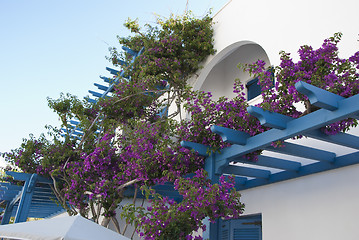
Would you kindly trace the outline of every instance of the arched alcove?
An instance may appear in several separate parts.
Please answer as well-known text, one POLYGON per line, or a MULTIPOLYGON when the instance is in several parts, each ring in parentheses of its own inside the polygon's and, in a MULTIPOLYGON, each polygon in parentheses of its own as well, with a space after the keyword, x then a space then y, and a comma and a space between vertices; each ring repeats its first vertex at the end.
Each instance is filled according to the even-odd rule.
POLYGON ((237 67, 238 63, 252 63, 260 59, 265 61, 267 66, 270 66, 269 58, 263 48, 259 45, 250 41, 242 41, 233 44, 227 47, 220 52, 205 66, 195 84, 193 89, 211 92, 214 98, 217 99, 222 96, 225 96, 232 99, 235 95, 233 92, 233 85, 236 78, 238 78, 244 83, 251 79, 248 73, 245 73, 237 67))

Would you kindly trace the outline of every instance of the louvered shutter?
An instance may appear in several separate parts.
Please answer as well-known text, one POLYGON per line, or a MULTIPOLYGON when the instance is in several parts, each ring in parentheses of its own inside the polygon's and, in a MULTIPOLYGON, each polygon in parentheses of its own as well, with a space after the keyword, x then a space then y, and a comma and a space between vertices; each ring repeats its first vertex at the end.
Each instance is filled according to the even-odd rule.
POLYGON ((257 78, 254 79, 250 81, 246 84, 247 92, 247 99, 248 101, 252 99, 261 94, 261 88, 258 84, 259 79, 257 78))
POLYGON ((218 239, 221 240, 229 240, 230 238, 230 228, 229 230, 230 222, 228 221, 219 221, 220 226, 219 237, 218 239))
POLYGON ((242 217, 238 219, 228 220, 221 220, 219 223, 220 230, 218 239, 223 240, 262 240, 262 233, 261 226, 262 222, 261 219, 261 215, 242 217))

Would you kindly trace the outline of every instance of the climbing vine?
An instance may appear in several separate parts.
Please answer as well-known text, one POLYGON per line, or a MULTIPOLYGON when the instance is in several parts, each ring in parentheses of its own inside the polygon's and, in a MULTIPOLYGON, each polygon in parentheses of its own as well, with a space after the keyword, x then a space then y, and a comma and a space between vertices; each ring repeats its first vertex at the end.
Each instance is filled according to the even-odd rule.
MULTIPOLYGON (((187 174, 198 172, 203 166, 204 159, 193 152, 179 145, 179 130, 183 117, 181 113, 184 100, 192 96, 187 81, 199 68, 202 61, 209 55, 214 53, 212 19, 208 14, 199 20, 188 12, 182 16, 171 16, 167 19, 158 18, 155 26, 146 25, 143 31, 136 21, 129 20, 125 24, 134 34, 125 38, 119 38, 119 43, 130 51, 124 52, 111 47, 109 60, 116 66, 122 68, 122 73, 111 80, 115 84, 111 97, 103 98, 93 105, 69 94, 62 94, 59 99, 48 99, 49 107, 57 113, 61 121, 61 129, 49 126, 50 140, 43 135, 37 139, 32 136, 24 141, 21 147, 5 155, 7 159, 27 173, 37 173, 53 179, 53 189, 60 204, 66 208, 69 214, 80 214, 99 223, 101 214, 105 218, 101 225, 107 225, 111 219, 119 232, 123 234, 126 228, 118 225, 115 211, 124 197, 125 190, 130 186, 134 187, 136 196, 140 185, 150 189, 153 185, 168 182, 174 182, 180 193, 186 196, 181 203, 173 203, 171 209, 188 208, 181 221, 174 221, 176 218, 162 220, 171 223, 165 228, 163 237, 157 234, 155 238, 162 238, 175 229, 182 239, 188 239, 192 231, 197 230, 202 219, 207 216, 215 217, 228 215, 226 208, 216 209, 217 205, 225 206, 231 204, 234 216, 238 216, 243 210, 243 205, 239 202, 240 195, 234 190, 233 185, 212 185, 201 172, 200 177, 186 180, 178 180, 187 174), (192 208, 195 191, 188 189, 189 185, 188 181, 196 181, 196 186, 201 186, 205 189, 202 193, 202 201, 206 199, 203 194, 210 191, 213 196, 211 206, 204 204, 195 208, 201 215, 184 228, 179 226, 188 218, 192 208), (70 123, 75 118, 79 122, 77 126, 84 134, 78 139, 69 136, 73 128, 70 123), (135 59, 133 53, 139 54, 135 59), (226 199, 232 200, 226 204, 226 199)), ((146 239, 152 239, 154 228, 145 221, 136 221, 137 226, 146 239)), ((154 208, 163 201, 151 200, 154 208)), ((134 209, 127 214, 132 216, 139 209, 134 209)), ((183 210, 176 210, 179 215, 183 210)))
MULTIPOLYGON (((247 104, 240 80, 235 83, 233 91, 238 95, 231 100, 223 97, 216 101, 211 98, 211 93, 193 91, 187 81, 194 76, 205 58, 214 53, 212 19, 209 14, 199 19, 188 12, 181 16, 173 15, 166 19, 158 18, 155 26, 146 25, 143 30, 136 20, 128 20, 124 25, 134 33, 128 37, 118 37, 119 43, 130 51, 121 51, 112 47, 108 59, 123 72, 111 80, 115 85, 110 97, 103 98, 93 105, 72 95, 61 95, 59 99, 48 99, 49 107, 60 116, 61 128, 49 127, 49 139, 43 135, 36 139, 32 136, 24 141, 20 147, 5 155, 6 159, 25 172, 39 174, 53 179, 53 189, 59 202, 71 215, 79 213, 99 223, 100 217, 104 217, 102 225, 106 225, 112 220, 120 234, 128 229, 118 224, 115 211, 125 196, 125 190, 132 186, 135 196, 141 188, 148 198, 152 195, 151 206, 147 208, 130 205, 123 207, 123 216, 126 221, 135 225, 140 235, 146 239, 192 239, 192 231, 205 230, 202 220, 207 217, 212 221, 219 217, 236 218, 245 210, 239 194, 235 189, 233 178, 220 177, 220 183, 212 184, 203 170, 204 159, 194 152, 182 147, 179 142, 185 140, 208 145, 215 151, 228 146, 208 128, 213 124, 246 132, 252 136, 268 130, 246 111, 247 104), (184 200, 178 202, 156 194, 151 186, 171 181, 184 200), (82 135, 77 139, 68 134, 73 130, 70 121, 77 118, 82 135), (184 111, 191 119, 183 118, 184 111), (188 174, 195 175, 187 179, 188 174)), ((259 77, 263 100, 260 106, 266 109, 290 116, 297 117, 315 110, 304 96, 295 91, 294 84, 298 81, 305 81, 345 97, 359 93, 359 52, 348 59, 339 59, 337 44, 340 40, 340 33, 325 41, 321 48, 314 50, 306 45, 299 50, 300 61, 295 64, 287 53, 281 52, 281 65, 275 68, 275 84, 273 89, 272 76, 264 67, 265 63, 260 59, 255 64, 239 65, 243 70, 259 77), (300 111, 295 107, 295 103, 303 103, 306 111, 300 111)), ((349 119, 342 122, 327 126, 323 131, 329 135, 357 125, 356 120, 349 119)), ((247 157, 254 161, 259 151, 247 157)))

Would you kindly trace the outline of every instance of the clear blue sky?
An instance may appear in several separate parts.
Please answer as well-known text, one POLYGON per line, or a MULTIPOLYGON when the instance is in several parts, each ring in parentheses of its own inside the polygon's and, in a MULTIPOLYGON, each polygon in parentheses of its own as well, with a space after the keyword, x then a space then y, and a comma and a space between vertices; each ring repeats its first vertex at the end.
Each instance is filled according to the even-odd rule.
MULTIPOLYGON (((95 90, 94 82, 101 83, 100 75, 111 76, 104 68, 112 66, 105 58, 108 54, 108 50, 110 46, 120 47, 116 40, 116 35, 126 36, 130 33, 123 27, 124 21, 129 17, 133 19, 138 18, 141 24, 154 22, 155 18, 153 13, 168 17, 170 13, 182 14, 186 6, 186 0, 135 0, 129 1, 115 0, 0 0, 0 106, 1 115, 0 120, 0 152, 7 152, 20 146, 23 138, 27 138, 31 132, 37 137, 47 130, 43 127, 47 124, 58 126, 57 116, 47 106, 47 97, 58 98, 61 92, 74 94, 81 98, 88 95, 88 90, 95 90)), ((189 8, 198 16, 202 16, 211 8, 216 12, 229 1, 227 0, 189 0, 189 8)))

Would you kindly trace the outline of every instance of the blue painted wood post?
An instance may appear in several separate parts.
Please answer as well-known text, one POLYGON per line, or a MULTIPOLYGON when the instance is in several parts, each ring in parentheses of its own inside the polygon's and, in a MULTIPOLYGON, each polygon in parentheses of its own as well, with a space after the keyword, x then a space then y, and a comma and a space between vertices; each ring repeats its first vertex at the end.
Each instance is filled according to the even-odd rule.
POLYGON ((26 179, 28 180, 26 180, 22 191, 21 198, 17 211, 15 218, 15 223, 22 222, 26 222, 28 215, 31 203, 34 190, 37 180, 37 174, 32 174, 31 176, 26 179))
MULTIPOLYGON (((206 157, 204 166, 204 170, 208 173, 208 178, 211 179, 212 184, 220 183, 219 182, 219 178, 221 174, 221 173, 217 170, 221 168, 223 164, 218 164, 216 160, 217 153, 211 151, 211 154, 208 154, 209 148, 209 146, 204 145, 196 143, 184 141, 182 141, 180 146, 190 149, 194 150, 200 155, 206 157)), ((203 239, 218 239, 219 228, 219 224, 218 219, 213 223, 212 223, 207 219, 206 218, 203 222, 206 226, 206 231, 203 232, 203 239)), ((225 159, 221 159, 222 161, 220 162, 227 162, 227 160, 225 159)))
MULTIPOLYGON (((211 153, 205 160, 204 170, 208 173, 208 178, 211 179, 212 184, 214 184, 219 183, 219 179, 220 175, 216 173, 216 153, 212 151, 211 153)), ((212 223, 206 218, 203 222, 206 226, 206 230, 203 234, 203 239, 218 239, 219 222, 218 219, 213 223, 212 223)))
POLYGON ((212 151, 211 153, 205 160, 204 170, 208 173, 208 178, 211 179, 212 184, 214 184, 219 183, 219 179, 220 175, 216 173, 216 153, 212 151))
POLYGON ((215 222, 216 223, 211 223, 208 218, 207 218, 203 220, 203 222, 206 226, 206 231, 203 232, 203 239, 207 239, 211 240, 214 239, 218 239, 219 233, 219 222, 218 218, 215 222))
MULTIPOLYGON (((19 192, 19 187, 12 185, 9 184, 7 188, 11 190, 8 193, 7 205, 6 206, 3 218, 1 222, 1 225, 9 224, 15 204, 20 200, 22 190, 21 189, 19 192), (10 192, 15 192, 13 191, 17 192, 17 194, 12 196, 12 195, 10 192)), ((22 189, 24 188, 22 186, 22 188, 20 187, 22 189)))
POLYGON ((4 214, 2 219, 1 224, 2 225, 8 224, 10 221, 11 215, 13 210, 14 204, 13 205, 11 201, 7 202, 4 214))

